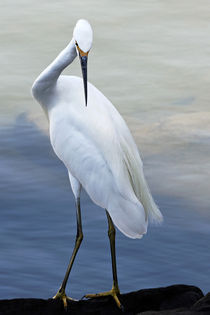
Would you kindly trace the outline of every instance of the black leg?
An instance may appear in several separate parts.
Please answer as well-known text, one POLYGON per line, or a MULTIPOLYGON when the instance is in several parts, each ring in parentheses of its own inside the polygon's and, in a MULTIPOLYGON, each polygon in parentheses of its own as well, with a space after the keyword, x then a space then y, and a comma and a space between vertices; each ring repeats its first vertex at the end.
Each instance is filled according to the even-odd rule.
POLYGON ((119 300, 118 296, 120 293, 119 286, 118 288, 117 272, 116 261, 115 242, 115 234, 116 234, 114 225, 110 216, 107 210, 106 211, 108 222, 108 234, 110 242, 110 246, 112 263, 113 281, 113 285, 111 290, 106 292, 94 294, 88 294, 84 296, 87 298, 95 298, 99 297, 110 296, 111 295, 114 299, 116 303, 119 308, 123 309, 123 308, 120 301, 119 300))
POLYGON ((71 299, 66 296, 65 291, 66 286, 69 276, 71 270, 77 253, 83 239, 82 224, 81 217, 80 202, 80 198, 77 198, 76 203, 76 207, 77 225, 77 232, 74 250, 73 251, 65 276, 60 288, 57 293, 54 297, 55 299, 58 298, 62 299, 65 307, 67 307, 67 299, 71 299))

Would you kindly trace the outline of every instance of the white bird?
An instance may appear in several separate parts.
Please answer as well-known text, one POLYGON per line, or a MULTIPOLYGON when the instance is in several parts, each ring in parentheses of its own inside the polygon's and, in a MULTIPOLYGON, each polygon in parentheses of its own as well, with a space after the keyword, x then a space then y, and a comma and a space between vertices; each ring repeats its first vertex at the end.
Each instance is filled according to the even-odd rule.
POLYGON ((114 224, 122 233, 131 238, 140 238, 147 232, 148 218, 154 221, 162 221, 162 216, 151 195, 144 176, 142 162, 137 147, 125 122, 119 113, 112 104, 97 88, 87 81, 87 58, 92 45, 93 37, 92 29, 88 21, 82 19, 77 22, 73 32, 73 38, 67 46, 49 66, 41 73, 32 86, 32 93, 34 97, 42 106, 49 120, 49 130, 51 144, 56 154, 67 168, 72 189, 76 201, 77 225, 77 233, 75 246, 63 281, 60 288, 54 298, 61 298, 66 308, 68 298, 65 292, 66 285, 75 257, 83 238, 80 205, 80 192, 83 187, 94 203, 106 210, 109 228, 108 232, 111 250, 113 278, 113 285, 110 291, 103 293, 86 295, 87 298, 112 295, 119 307, 122 307, 118 297, 120 293, 118 285, 115 252, 115 231, 114 224), (61 72, 78 56, 81 63, 83 78, 61 75, 61 72))

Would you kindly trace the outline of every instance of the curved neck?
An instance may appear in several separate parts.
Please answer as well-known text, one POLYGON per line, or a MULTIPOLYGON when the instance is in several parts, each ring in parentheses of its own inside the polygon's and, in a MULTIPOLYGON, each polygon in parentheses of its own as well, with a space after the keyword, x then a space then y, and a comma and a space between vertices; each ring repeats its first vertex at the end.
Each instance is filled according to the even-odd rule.
MULTIPOLYGON (((62 71, 70 64, 71 64, 77 55, 75 44, 74 40, 72 39, 70 43, 67 46, 56 58, 38 77, 35 81, 33 86, 32 88, 33 92, 37 92, 35 91, 38 90, 39 94, 49 88, 53 86, 56 82, 62 71)), ((37 94, 38 93, 33 93, 33 94, 37 94)), ((35 97, 38 95, 34 95, 35 97)))

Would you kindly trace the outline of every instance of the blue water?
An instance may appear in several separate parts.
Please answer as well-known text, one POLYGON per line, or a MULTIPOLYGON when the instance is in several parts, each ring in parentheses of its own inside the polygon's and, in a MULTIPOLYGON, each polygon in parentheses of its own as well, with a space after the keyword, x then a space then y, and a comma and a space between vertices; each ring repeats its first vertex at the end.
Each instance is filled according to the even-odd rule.
MULTIPOLYGON (((68 180, 66 169, 54 154, 51 148, 48 137, 44 134, 23 114, 18 116, 15 123, 1 127, 0 134, 0 269, 0 298, 31 297, 40 297, 45 298, 52 297, 56 292, 64 276, 68 261, 73 248, 76 231, 76 224, 74 201, 68 180)), ((179 283, 198 285, 204 292, 209 291, 210 257, 209 243, 210 235, 210 217, 206 213, 199 212, 190 207, 189 203, 179 197, 159 195, 154 196, 164 215, 165 219, 162 226, 150 226, 147 235, 141 240, 132 240, 117 232, 117 259, 119 283, 122 293, 143 288, 163 286, 179 283)), ((67 292, 71 297, 80 298, 86 293, 94 293, 110 289, 112 284, 111 264, 105 212, 93 204, 84 192, 81 199, 84 239, 80 249, 70 276, 67 292)), ((145 164, 147 172, 147 160, 145 164)))

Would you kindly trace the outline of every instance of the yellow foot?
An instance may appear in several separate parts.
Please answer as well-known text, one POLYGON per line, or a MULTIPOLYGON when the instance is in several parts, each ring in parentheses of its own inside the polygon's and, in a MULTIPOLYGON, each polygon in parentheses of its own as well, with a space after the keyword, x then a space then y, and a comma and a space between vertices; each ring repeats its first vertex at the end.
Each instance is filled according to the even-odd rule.
POLYGON ((55 296, 54 295, 53 299, 59 299, 63 301, 64 307, 66 310, 67 308, 67 300, 70 301, 77 301, 71 298, 66 295, 65 290, 61 289, 59 289, 55 296))
POLYGON ((118 307, 118 308, 123 309, 123 307, 120 301, 119 300, 118 296, 120 293, 119 289, 112 288, 110 291, 94 294, 87 294, 83 297, 88 298, 96 298, 101 297, 112 296, 114 299, 118 307))

